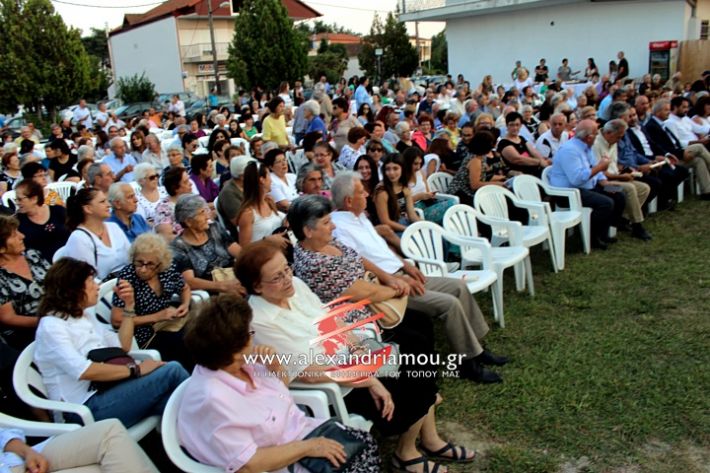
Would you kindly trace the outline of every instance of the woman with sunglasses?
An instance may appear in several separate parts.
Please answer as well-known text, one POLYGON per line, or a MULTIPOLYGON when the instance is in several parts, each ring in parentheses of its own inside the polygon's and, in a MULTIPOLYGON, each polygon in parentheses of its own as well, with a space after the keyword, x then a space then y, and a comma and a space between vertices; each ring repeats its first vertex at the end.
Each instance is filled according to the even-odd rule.
POLYGON ((168 197, 164 187, 159 186, 159 173, 154 166, 148 163, 141 163, 134 168, 134 176, 140 187, 140 191, 136 195, 138 202, 137 214, 141 215, 152 227, 154 224, 157 206, 161 199, 168 197))

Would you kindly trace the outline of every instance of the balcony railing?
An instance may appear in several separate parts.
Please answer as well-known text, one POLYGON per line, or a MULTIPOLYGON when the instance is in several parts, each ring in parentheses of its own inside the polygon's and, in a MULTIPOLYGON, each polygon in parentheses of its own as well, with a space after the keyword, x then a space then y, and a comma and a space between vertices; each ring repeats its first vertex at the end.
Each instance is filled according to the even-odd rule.
POLYGON ((446 5, 456 1, 457 0, 399 0, 398 5, 399 13, 404 14, 444 7, 446 5))
MULTIPOLYGON (((200 62, 211 61, 213 58, 211 43, 198 43, 196 44, 181 46, 181 55, 183 62, 200 62)), ((224 42, 219 44, 219 42, 215 44, 218 61, 225 60, 228 58, 228 53, 229 43, 224 42)))

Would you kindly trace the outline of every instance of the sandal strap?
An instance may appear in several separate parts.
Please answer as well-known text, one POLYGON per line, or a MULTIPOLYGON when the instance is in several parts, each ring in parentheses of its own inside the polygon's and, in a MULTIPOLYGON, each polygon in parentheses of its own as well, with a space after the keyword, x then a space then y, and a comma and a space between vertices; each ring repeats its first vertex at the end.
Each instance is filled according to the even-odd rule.
POLYGON ((445 446, 438 450, 434 451, 428 449, 423 446, 421 448, 427 456, 437 457, 443 457, 443 454, 449 451, 449 450, 453 450, 453 459, 457 459, 457 454, 456 447, 452 442, 448 442, 445 446))
POLYGON ((429 465, 430 460, 426 456, 422 456, 414 459, 405 461, 403 460, 395 454, 393 454, 392 461, 393 465, 397 468, 401 470, 409 471, 407 467, 416 465, 423 464, 423 473, 438 473, 441 467, 439 463, 432 460, 431 461, 434 465, 433 470, 430 470, 429 465))

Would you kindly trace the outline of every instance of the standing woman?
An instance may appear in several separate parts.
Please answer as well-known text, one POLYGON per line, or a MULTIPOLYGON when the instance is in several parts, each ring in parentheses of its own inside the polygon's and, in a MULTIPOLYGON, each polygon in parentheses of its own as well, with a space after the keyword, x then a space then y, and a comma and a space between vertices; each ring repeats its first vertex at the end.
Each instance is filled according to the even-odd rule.
POLYGON ((285 214, 279 212, 273 199, 268 195, 271 189, 271 177, 267 165, 260 163, 253 162, 247 165, 244 175, 244 199, 238 217, 239 243, 242 247, 251 242, 265 239, 276 243, 282 248, 286 248, 288 242, 285 231, 277 234, 272 233, 284 225, 285 219, 285 214))
POLYGON ((65 246, 65 254, 87 263, 93 267, 99 280, 105 280, 129 263, 128 254, 130 243, 125 234, 116 223, 106 221, 110 216, 111 207, 105 194, 100 190, 93 188, 83 188, 68 199, 67 208, 67 227, 72 231, 65 246))
POLYGON ((18 230, 19 223, 15 217, 6 215, 0 215, 0 334, 10 346, 20 351, 33 341, 38 321, 38 307, 43 291, 43 285, 46 273, 50 265, 48 261, 44 259, 38 251, 26 248, 23 241, 25 236, 18 230))
POLYGON ((144 133, 140 130, 135 130, 131 133, 130 140, 130 144, 131 154, 138 163, 142 162, 144 152, 147 148, 145 137, 144 133))
POLYGON ((523 125, 523 118, 518 112, 510 112, 505 118, 507 130, 506 135, 502 137, 498 144, 498 151, 512 170, 540 177, 543 168, 551 164, 551 161, 541 156, 535 147, 533 142, 527 141, 524 137, 520 136, 520 131, 523 125))
POLYGON ((284 113, 285 105, 284 101, 281 97, 277 97, 268 102, 269 115, 263 120, 262 129, 264 141, 273 141, 277 143, 280 148, 285 149, 291 145, 287 134, 284 113))
POLYGON ((586 67, 584 75, 587 80, 587 81, 591 81, 593 76, 596 74, 598 75, 599 73, 598 69, 593 58, 589 57, 588 60, 587 67, 586 67))
POLYGON ((20 225, 19 230, 25 237, 25 246, 32 249, 39 251, 44 259, 51 262, 56 251, 64 246, 69 236, 69 232, 65 226, 66 216, 66 211, 64 207, 56 205, 52 206, 45 205, 43 189, 35 181, 25 180, 18 184, 16 190, 17 216, 20 225))
POLYGON ((401 234, 409 224, 420 220, 414 209, 414 204, 411 192, 403 176, 404 160, 400 154, 393 153, 386 156, 383 161, 383 181, 375 188, 375 204, 379 221, 388 226, 397 233, 401 234))

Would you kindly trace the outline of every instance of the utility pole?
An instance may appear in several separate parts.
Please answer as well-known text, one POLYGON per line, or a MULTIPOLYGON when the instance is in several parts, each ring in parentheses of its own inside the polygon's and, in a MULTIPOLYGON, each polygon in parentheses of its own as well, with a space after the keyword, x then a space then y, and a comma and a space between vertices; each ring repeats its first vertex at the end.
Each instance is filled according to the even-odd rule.
POLYGON ((208 8, 208 20, 211 43, 215 84, 216 91, 216 95, 221 95, 221 89, 219 79, 219 75, 217 54, 215 40, 213 20, 212 0, 207 0, 208 8))

